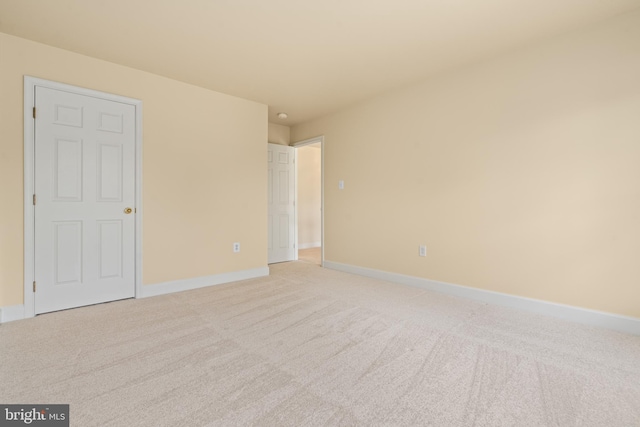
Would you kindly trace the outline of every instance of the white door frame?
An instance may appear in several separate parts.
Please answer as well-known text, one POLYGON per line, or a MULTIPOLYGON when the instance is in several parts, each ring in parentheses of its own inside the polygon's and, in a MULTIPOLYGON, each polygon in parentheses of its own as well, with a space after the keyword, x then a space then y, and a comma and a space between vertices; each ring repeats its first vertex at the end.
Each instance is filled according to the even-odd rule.
POLYGON ((136 128, 135 137, 135 210, 135 297, 139 299, 142 295, 142 181, 142 101, 135 99, 28 76, 24 76, 24 82, 24 318, 35 317, 35 300, 33 290, 35 259, 35 221, 33 199, 35 180, 35 124, 33 116, 33 109, 35 105, 35 87, 43 87, 135 106, 135 124, 136 128))
MULTIPOLYGON (((295 148, 299 148, 305 146, 320 143, 321 151, 321 266, 324 267, 324 263, 325 255, 324 257, 325 246, 324 231, 325 227, 324 222, 324 213, 325 209, 324 202, 324 167, 325 163, 324 159, 325 157, 324 136, 318 136, 316 137, 289 144, 295 148)), ((296 245, 297 245, 298 225, 297 217, 298 219, 297 210, 298 206, 296 202, 296 221, 295 225, 296 245)), ((296 180, 295 184, 297 192, 298 185, 297 180, 298 179, 297 172, 298 164, 296 160, 296 180)), ((300 249, 297 247, 296 254, 296 260, 297 258, 297 251, 300 249)), ((296 158, 297 160, 297 149, 296 151, 296 158)))

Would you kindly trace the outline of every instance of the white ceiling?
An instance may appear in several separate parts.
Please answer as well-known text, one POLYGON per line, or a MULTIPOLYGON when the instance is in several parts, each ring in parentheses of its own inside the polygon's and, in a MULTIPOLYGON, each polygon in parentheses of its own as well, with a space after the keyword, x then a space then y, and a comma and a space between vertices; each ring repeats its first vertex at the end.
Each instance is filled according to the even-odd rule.
POLYGON ((640 0, 0 0, 0 31, 172 78, 225 93, 269 104, 269 121, 290 125, 324 115, 382 92, 421 80, 436 72, 494 55, 640 7, 640 0), (280 120, 274 114, 286 110, 290 119, 280 120))

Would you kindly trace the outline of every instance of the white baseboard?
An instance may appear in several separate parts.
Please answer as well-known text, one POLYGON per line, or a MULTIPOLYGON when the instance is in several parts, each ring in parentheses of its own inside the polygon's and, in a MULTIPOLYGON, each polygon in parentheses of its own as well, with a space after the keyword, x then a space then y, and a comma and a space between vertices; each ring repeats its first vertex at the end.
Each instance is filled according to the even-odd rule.
POLYGON ((142 294, 137 298, 142 298, 162 295, 216 285, 255 278, 269 275, 269 267, 262 267, 253 269, 245 270, 214 275, 166 282, 142 286, 142 294))
MULTIPOLYGON (((267 267, 232 272, 209 276, 174 281, 142 286, 142 294, 136 298, 150 297, 177 292, 205 287, 265 276, 269 275, 269 267, 267 267)), ((20 320, 25 318, 25 310, 24 305, 17 305, 13 306, 0 307, 0 324, 16 320, 20 320)))
POLYGON ((304 243, 300 243, 298 246, 299 249, 307 249, 321 247, 321 243, 319 240, 318 242, 304 243))
POLYGON ((0 323, 4 323, 12 321, 24 319, 25 317, 25 312, 24 305, 16 305, 12 306, 0 307, 0 323))
POLYGON ((605 328, 635 335, 640 335, 640 318, 636 318, 550 302, 458 285, 394 273, 328 261, 324 261, 324 267, 340 271, 425 289, 450 295, 472 299, 488 303, 545 315, 588 325, 605 328))

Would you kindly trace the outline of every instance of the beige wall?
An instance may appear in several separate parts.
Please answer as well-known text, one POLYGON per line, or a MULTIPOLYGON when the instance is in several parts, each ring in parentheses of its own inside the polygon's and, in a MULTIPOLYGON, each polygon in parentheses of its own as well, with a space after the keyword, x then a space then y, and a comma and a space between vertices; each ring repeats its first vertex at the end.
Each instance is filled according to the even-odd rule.
POLYGON ((325 136, 325 256, 327 260, 626 315, 640 318, 640 11, 512 54, 442 75, 415 86, 393 92, 334 115, 293 127, 291 140, 301 140, 321 134, 325 136), (428 257, 418 257, 418 244, 427 244, 428 257), (339 192, 337 182, 343 178, 346 188, 339 192))
POLYGON ((268 123, 268 142, 281 145, 290 145, 290 127, 288 126, 272 123, 268 123))
POLYGON ((298 241, 298 247, 301 248, 319 246, 321 241, 321 154, 320 143, 316 143, 308 146, 297 148, 297 185, 298 241))
POLYGON ((23 76, 28 75, 135 98, 143 100, 144 141, 143 150, 143 282, 149 284, 266 266, 266 170, 267 106, 218 93, 157 76, 0 33, 0 201, 0 307, 22 304, 23 295, 23 76), (232 253, 232 242, 241 242, 242 253, 232 253))

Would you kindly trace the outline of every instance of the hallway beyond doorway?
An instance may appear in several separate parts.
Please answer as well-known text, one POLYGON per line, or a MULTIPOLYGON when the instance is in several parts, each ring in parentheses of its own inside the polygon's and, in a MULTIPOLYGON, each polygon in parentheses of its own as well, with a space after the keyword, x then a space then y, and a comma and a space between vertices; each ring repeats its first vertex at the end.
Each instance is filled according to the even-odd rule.
POLYGON ((319 247, 314 248, 302 249, 298 250, 298 260, 302 262, 310 263, 314 264, 321 265, 321 248, 319 247))

